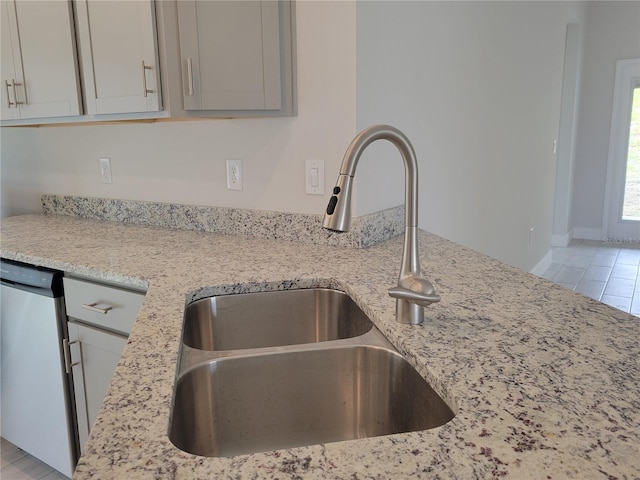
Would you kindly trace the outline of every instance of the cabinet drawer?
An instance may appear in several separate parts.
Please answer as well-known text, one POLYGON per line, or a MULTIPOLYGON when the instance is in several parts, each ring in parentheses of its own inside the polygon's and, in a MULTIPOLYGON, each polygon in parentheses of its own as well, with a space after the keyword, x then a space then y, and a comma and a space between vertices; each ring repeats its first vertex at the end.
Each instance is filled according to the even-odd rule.
POLYGON ((129 334, 144 300, 144 294, 116 287, 93 283, 88 281, 65 277, 64 283, 66 310, 68 316, 109 330, 127 335, 129 334))

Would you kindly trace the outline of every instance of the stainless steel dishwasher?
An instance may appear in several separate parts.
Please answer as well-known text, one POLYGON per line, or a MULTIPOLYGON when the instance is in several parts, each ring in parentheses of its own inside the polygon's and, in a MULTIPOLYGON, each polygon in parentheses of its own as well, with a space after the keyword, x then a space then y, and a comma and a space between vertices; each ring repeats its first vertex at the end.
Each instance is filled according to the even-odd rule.
POLYGON ((63 340, 68 341, 62 282, 62 272, 1 259, 0 346, 1 373, 0 386, 0 417, 2 437, 64 474, 70 477, 77 462, 79 451, 73 399, 71 376, 66 373, 63 350, 63 340))

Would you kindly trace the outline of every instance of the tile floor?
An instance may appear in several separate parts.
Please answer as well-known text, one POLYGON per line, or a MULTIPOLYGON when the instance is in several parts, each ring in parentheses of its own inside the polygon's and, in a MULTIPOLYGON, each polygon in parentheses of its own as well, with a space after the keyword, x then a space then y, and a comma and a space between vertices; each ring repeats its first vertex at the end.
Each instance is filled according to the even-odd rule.
POLYGON ((542 276, 549 280, 636 316, 640 316, 640 244, 617 244, 583 240, 573 240, 567 248, 552 247, 552 264, 542 276))
POLYGON ((0 473, 0 479, 5 480, 69 480, 66 476, 33 457, 6 440, 2 438, 0 445, 0 456, 1 460, 0 473))

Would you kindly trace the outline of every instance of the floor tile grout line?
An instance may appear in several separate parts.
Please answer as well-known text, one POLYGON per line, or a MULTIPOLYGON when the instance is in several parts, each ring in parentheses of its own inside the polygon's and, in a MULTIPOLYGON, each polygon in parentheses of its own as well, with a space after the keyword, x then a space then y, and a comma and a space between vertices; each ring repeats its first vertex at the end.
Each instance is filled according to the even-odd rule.
POLYGON ((46 478, 67 478, 52 467, 46 464, 10 442, 2 438, 2 447, 0 455, 4 461, 11 455, 10 451, 13 450, 21 454, 5 465, 4 464, 0 470, 3 479, 7 472, 12 471, 11 467, 19 469, 21 474, 19 478, 26 480, 42 480, 46 478), (36 474, 32 469, 35 467, 41 470, 36 474))
POLYGON ((604 283, 604 286, 597 300, 601 302, 610 279, 611 279, 611 275, 615 266, 617 262, 620 251, 620 249, 617 249, 615 256, 614 262, 604 283))
MULTIPOLYGON (((624 252, 638 250, 637 248, 632 248, 616 247, 600 245, 590 245, 579 243, 572 244, 567 247, 555 247, 552 253, 557 253, 556 258, 551 257, 555 268, 549 268, 546 273, 545 278, 549 278, 553 282, 559 284, 576 291, 580 282, 592 281, 594 282, 603 283, 602 292, 597 295, 598 298, 590 297, 602 302, 602 301, 610 281, 615 278, 624 279, 624 277, 615 277, 613 271, 619 265, 629 265, 626 263, 619 263, 624 252), (562 281, 558 278, 560 273, 564 268, 571 268, 584 270, 575 282, 567 283, 562 281), (587 279, 584 278, 588 269, 595 266, 608 268, 609 270, 605 280, 587 279), (569 260, 572 255, 582 255, 587 257, 591 257, 588 265, 584 266, 568 265, 569 260), (611 265, 593 265, 595 257, 601 254, 610 254, 614 256, 613 261, 611 265), (607 252, 598 252, 599 248, 607 249, 607 252), (550 276, 548 272, 553 272, 550 276)), ((627 280, 633 280, 633 288, 631 292, 630 304, 628 308, 622 310, 631 313, 636 295, 640 295, 640 265, 634 265, 638 267, 635 277, 627 280)), ((629 300, 628 296, 605 294, 609 297, 618 297, 622 299, 629 300)))

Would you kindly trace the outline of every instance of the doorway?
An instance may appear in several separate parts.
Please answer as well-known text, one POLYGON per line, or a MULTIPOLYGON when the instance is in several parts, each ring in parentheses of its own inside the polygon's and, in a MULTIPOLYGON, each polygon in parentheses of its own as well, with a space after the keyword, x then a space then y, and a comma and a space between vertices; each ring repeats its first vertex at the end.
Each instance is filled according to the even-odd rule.
POLYGON ((617 241, 640 242, 640 59, 619 60, 616 65, 616 72, 609 147, 604 219, 608 239, 617 241))
POLYGON ((632 98, 631 118, 629 130, 628 152, 626 162, 626 172, 623 197, 622 216, 622 220, 640 221, 640 87, 634 87, 632 98))

